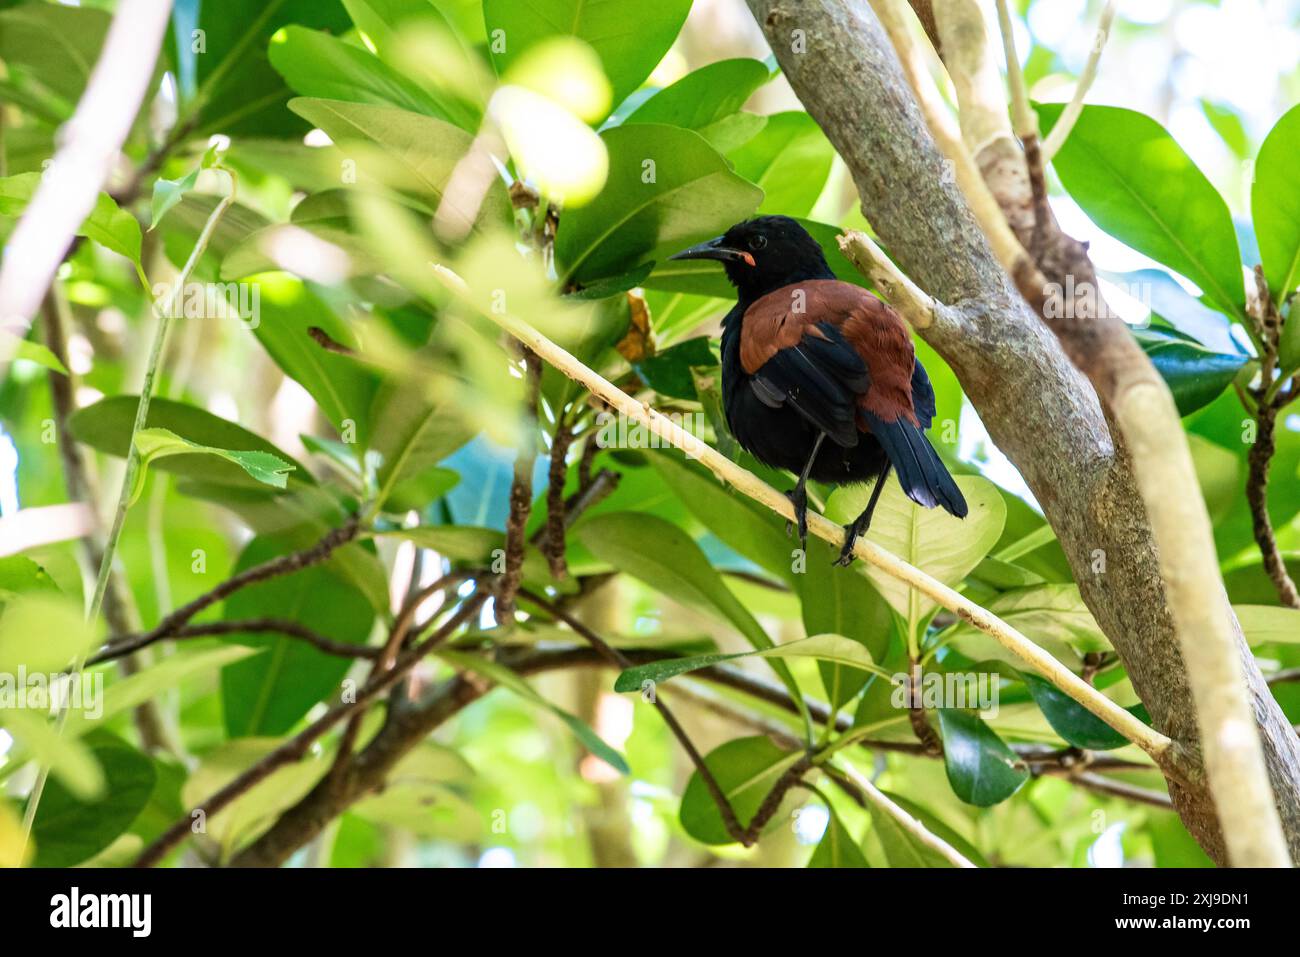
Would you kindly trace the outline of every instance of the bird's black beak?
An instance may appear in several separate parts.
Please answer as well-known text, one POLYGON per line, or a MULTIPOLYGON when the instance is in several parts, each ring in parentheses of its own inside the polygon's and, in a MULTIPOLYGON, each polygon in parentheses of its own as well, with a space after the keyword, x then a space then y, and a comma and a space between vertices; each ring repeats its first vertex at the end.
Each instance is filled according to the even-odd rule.
POLYGON ((724 244, 724 237, 718 237, 702 243, 698 244, 669 257, 670 260, 708 259, 726 262, 728 261, 743 262, 752 267, 755 265, 753 256, 748 252, 729 247, 724 244))

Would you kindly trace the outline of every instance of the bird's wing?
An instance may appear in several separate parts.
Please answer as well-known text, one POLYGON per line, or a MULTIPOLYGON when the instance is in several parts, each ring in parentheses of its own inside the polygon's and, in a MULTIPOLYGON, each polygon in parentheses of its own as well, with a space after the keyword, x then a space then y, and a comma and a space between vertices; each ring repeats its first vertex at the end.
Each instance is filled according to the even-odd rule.
POLYGON ((743 321, 740 354, 742 366, 751 377, 751 387, 763 404, 777 408, 787 403, 842 447, 855 446, 859 430, 857 418, 858 400, 870 387, 867 365, 839 329, 845 317, 834 308, 828 308, 823 282, 808 282, 791 285, 760 299, 746 311, 743 321))

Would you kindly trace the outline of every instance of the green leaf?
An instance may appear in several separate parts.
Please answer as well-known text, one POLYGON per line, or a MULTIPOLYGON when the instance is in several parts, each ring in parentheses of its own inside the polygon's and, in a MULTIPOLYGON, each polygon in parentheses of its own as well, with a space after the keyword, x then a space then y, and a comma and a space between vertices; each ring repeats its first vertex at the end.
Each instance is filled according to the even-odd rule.
MULTIPOLYGON (((783 533, 783 520, 751 499, 722 484, 713 474, 675 449, 663 449, 647 457, 650 463, 676 497, 681 500, 694 517, 725 544, 779 579, 791 583, 803 578, 792 573, 794 543, 783 533)), ((844 633, 834 628, 824 628, 817 631, 844 633)))
MULTIPOLYGON (((277 816, 305 796, 330 767, 326 754, 312 753, 303 759, 278 769, 216 814, 205 818, 207 836, 219 845, 225 857, 240 844, 249 840, 268 828, 277 816)), ((225 742, 204 755, 183 786, 181 796, 185 807, 202 810, 210 797, 284 743, 280 738, 257 737, 225 742)))
MULTIPOLYGON (((703 759, 732 808, 742 829, 751 821, 778 778, 801 758, 801 753, 783 751, 765 735, 736 739, 719 746, 703 759)), ((719 810, 697 770, 692 774, 681 800, 679 819, 684 830, 694 839, 708 845, 722 845, 735 843, 724 824, 719 810)), ((780 826, 781 815, 772 816, 771 826, 780 826)))
POLYGON ((38 364, 49 370, 65 375, 69 375, 68 370, 53 352, 46 346, 40 343, 20 338, 7 331, 0 330, 0 342, 8 342, 11 353, 15 358, 27 360, 38 364))
MULTIPOLYGON (((1053 583, 1005 591, 988 603, 987 608, 1069 666, 1079 667, 1084 653, 1109 650, 1110 644, 1083 601, 1077 585, 1053 583)), ((953 647, 972 660, 999 660, 1018 667, 1021 662, 988 634, 965 622, 957 622, 939 635, 935 642, 953 647)))
POLYGON ((395 494, 401 501, 405 484, 417 479, 442 462, 472 437, 472 432, 448 403, 429 401, 424 384, 414 381, 385 382, 376 393, 368 419, 373 424, 368 449, 380 457, 376 479, 378 486, 376 504, 383 507, 395 494))
POLYGON ((610 746, 588 725, 576 716, 553 704, 539 694, 523 679, 510 669, 497 663, 477 656, 445 650, 438 650, 436 654, 454 666, 481 674, 510 690, 521 697, 552 712, 564 723, 587 750, 623 775, 631 774, 626 759, 615 749, 610 746))
MULTIPOLYGON (((685 532, 663 519, 653 515, 629 512, 612 512, 589 517, 575 527, 574 534, 598 558, 684 604, 721 616, 732 623, 756 650, 773 648, 772 641, 755 618, 735 597, 699 547, 685 532)), ((771 665, 797 702, 802 700, 802 694, 784 662, 778 659, 771 665)))
POLYGON ((100 52, 112 17, 106 10, 36 2, 31 2, 0 12, 0 59, 10 72, 17 71, 34 81, 56 98, 62 107, 60 119, 67 119, 81 97, 100 52))
POLYGON ((153 700, 165 692, 181 687, 181 683, 193 677, 214 674, 222 668, 264 652, 255 648, 234 646, 200 649, 186 649, 182 646, 166 657, 129 676, 108 683, 105 687, 99 714, 93 716, 83 709, 70 711, 63 735, 73 740, 148 701, 153 700))
POLYGON ((197 168, 183 178, 175 181, 159 178, 155 181, 151 206, 151 231, 156 228, 170 210, 180 203, 184 196, 196 187, 201 170, 197 168))
POLYGON ((1092 750, 1108 750, 1124 746, 1128 740, 1069 696, 1038 676, 1022 671, 1021 675, 1034 700, 1054 730, 1068 743, 1076 747, 1092 750))
MULTIPOLYGON (((810 540, 806 571, 795 577, 794 586, 799 596, 805 634, 841 634, 863 646, 873 661, 883 662, 888 653, 894 620, 890 607, 873 586, 854 569, 835 567, 833 561, 838 552, 819 540, 810 540)), ((819 671, 830 703, 837 708, 848 702, 860 691, 870 676, 869 672, 829 663, 819 663, 819 671)))
POLYGON ((716 368, 719 360, 710 347, 710 337, 702 336, 680 343, 664 351, 648 357, 635 364, 634 368, 643 381, 662 396, 692 400, 696 398, 693 368, 716 368))
MULTIPOLYGON (((266 453, 293 467, 293 482, 315 485, 309 471, 271 443, 236 424, 186 403, 155 397, 151 402, 146 425, 147 429, 164 429, 215 449, 238 449, 266 453)), ((128 447, 138 401, 135 395, 111 396, 77 411, 70 419, 70 430, 78 440, 103 453, 124 458, 128 447)), ((214 462, 208 457, 197 455, 181 455, 158 462, 157 467, 162 470, 222 485, 266 491, 268 486, 252 478, 241 465, 225 460, 214 462)))
MULTIPOLYGON (((137 264, 141 261, 142 236, 139 224, 131 213, 121 209, 107 193, 100 192, 90 214, 76 233, 93 241, 137 264)), ((0 179, 0 216, 17 217, 22 215, 40 185, 42 174, 31 172, 0 179)))
POLYGON ((135 501, 143 490, 147 468, 155 461, 172 456, 197 454, 214 456, 236 464, 252 478, 263 484, 282 489, 287 487, 287 474, 296 467, 270 453, 254 450, 231 450, 202 445, 191 441, 163 428, 141 429, 136 435, 136 445, 140 452, 140 467, 130 502, 135 501))
POLYGON ((823 836, 807 865, 810 868, 865 868, 869 865, 861 849, 833 809, 828 806, 829 820, 823 836))
POLYGON ((1185 416, 1213 402, 1237 377, 1250 358, 1244 355, 1216 353, 1195 342, 1191 342, 1154 328, 1134 332, 1145 353, 1169 387, 1181 416, 1185 416))
POLYGON ((356 346, 356 339, 350 326, 304 284, 282 275, 260 277, 257 282, 260 292, 260 319, 253 331, 258 340, 285 374, 302 385, 317 403, 321 411, 340 434, 346 434, 348 421, 354 423, 353 430, 364 435, 369 425, 370 406, 379 387, 378 376, 358 358, 323 348, 316 339, 313 330, 324 332, 330 339, 350 347, 356 346))
MULTIPOLYGON (((48 768, 70 793, 83 800, 93 800, 103 794, 105 779, 102 768, 88 747, 74 737, 59 732, 54 722, 47 719, 46 713, 7 707, 0 714, 0 722, 15 742, 15 748, 7 757, 6 770, 16 770, 33 758, 41 766, 48 768)), ((71 711, 69 717, 79 715, 80 711, 71 711)))
POLYGON ((788 659, 811 658, 865 670, 875 669, 872 657, 863 645, 839 635, 821 634, 775 646, 765 650, 726 654, 711 654, 660 661, 623 670, 616 680, 614 690, 618 692, 640 691, 645 683, 658 684, 676 676, 729 660, 748 657, 779 658, 788 659))
POLYGON ((347 43, 325 33, 291 25, 271 37, 269 57, 271 63, 295 93, 304 96, 394 107, 451 121, 443 107, 423 89, 387 65, 364 48, 347 43))
MULTIPOLYGON (((1192 280, 1216 306, 1236 315, 1244 314, 1244 290, 1241 261, 1235 232, 1227 204, 1178 144, 1154 119, 1137 112, 1116 107, 1085 106, 1066 142, 1054 158, 1053 165, 1066 189, 1096 224, 1120 240, 1192 280)), ((1036 106, 1045 136, 1064 108, 1059 103, 1036 106)))
MULTIPOLYGON (((302 641, 276 633, 252 633, 229 636, 230 643, 269 651, 225 666, 220 674, 226 733, 232 737, 276 735, 288 732, 313 706, 334 692, 352 663, 348 658, 326 654, 302 641)), ((223 619, 242 620, 271 617, 294 621, 336 640, 363 646, 369 635, 376 614, 366 595, 329 565, 314 565, 287 576, 270 579, 241 589, 224 601, 223 619)), ((293 549, 282 537, 255 537, 240 555, 233 572, 237 573, 293 549)))
POLYGON ((39 563, 28 557, 20 555, 14 555, 0 558, 0 607, 13 596, 36 592, 57 595, 60 590, 53 578, 39 563))
POLYGON ((997 735, 976 715, 969 712, 942 708, 938 711, 944 746, 944 758, 948 779, 955 793, 964 802, 986 808, 1001 802, 1017 791, 1028 778, 1028 771, 1017 766, 1017 757, 997 735))
MULTIPOLYGON (((470 151, 473 140, 471 134, 441 119, 393 107, 317 98, 297 98, 289 102, 289 108, 326 132, 336 143, 361 142, 372 143, 381 150, 359 167, 379 166, 379 182, 395 189, 408 189, 415 192, 436 209, 456 164, 470 151)), ((510 208, 510 201, 499 179, 494 178, 479 211, 477 222, 504 221, 510 208)))
POLYGON ((350 27, 350 19, 337 0, 199 0, 195 24, 192 4, 179 5, 174 15, 173 33, 181 100, 179 109, 182 120, 197 111, 197 135, 220 133, 232 136, 301 136, 308 128, 283 108, 291 92, 268 60, 268 46, 273 35, 288 24, 340 34, 350 27), (203 46, 198 50, 191 39, 193 29, 202 30, 203 46))
MULTIPOLYGON (((1254 177, 1251 194, 1251 213, 1270 291, 1275 301, 1281 304, 1300 284, 1300 171, 1296 167, 1296 158, 1300 153, 1300 106, 1295 106, 1281 117, 1265 139, 1254 167, 1254 177)), ((1283 361, 1283 368, 1289 370, 1300 364, 1300 352, 1283 361)))
POLYGON ((762 131, 729 155, 738 174, 762 188, 764 197, 758 212, 803 217, 811 212, 829 176, 834 156, 833 148, 815 121, 801 110, 770 115, 762 131))
POLYGON ((1249 645, 1253 647, 1268 644, 1300 644, 1300 611, 1277 606, 1234 604, 1233 608, 1249 645))
POLYGON ((756 90, 772 79, 773 74, 762 61, 748 58, 735 58, 712 63, 693 71, 647 99, 623 120, 623 124, 657 123, 701 131, 724 118, 736 113, 756 90))
POLYGON ((52 780, 47 784, 32 825, 32 836, 37 848, 34 867, 69 867, 83 862, 106 847, 127 830, 149 800, 155 786, 156 774, 152 761, 136 749, 115 738, 106 737, 92 746, 92 754, 103 769, 107 784, 101 797, 92 801, 83 801, 64 788, 60 781, 52 780))
MULTIPOLYGON (((954 478, 970 508, 966 519, 957 519, 941 509, 925 509, 908 499, 892 476, 881 495, 867 538, 946 584, 956 585, 987 555, 1001 535, 1007 509, 995 484, 980 476, 959 475, 954 478)), ((895 578, 869 566, 865 573, 879 593, 903 619, 917 625, 935 609, 935 603, 895 578)), ((863 510, 872 490, 870 486, 842 487, 832 494, 826 505, 826 517, 846 525, 863 510)))
POLYGON ((21 668, 29 674, 48 674, 61 672, 95 644, 98 628, 86 621, 78 601, 58 593, 41 590, 17 595, 5 602, 0 619, 0 676, 6 676, 12 682, 21 668))
MULTIPOLYGON (((891 868, 953 868, 952 862, 933 848, 921 842, 892 815, 873 803, 870 807, 873 828, 891 868)), ((921 820, 931 831, 951 844, 960 852, 974 862, 979 858, 966 852, 966 847, 957 845, 950 831, 936 827, 935 819, 898 795, 883 792, 911 815, 921 820)))
POLYGON ((588 43, 596 53, 613 89, 613 103, 617 103, 640 86, 671 47, 691 8, 691 0, 660 0, 651 6, 625 0, 484 0, 483 11, 495 68, 500 76, 532 46, 552 37, 574 36, 588 43))
POLYGON ((1250 151, 1250 138, 1239 114, 1229 107, 1214 103, 1205 99, 1200 99, 1199 104, 1206 119, 1233 153, 1240 159, 1244 160, 1248 158, 1250 151))
POLYGON ((732 170, 727 161, 696 132, 657 124, 638 124, 610 129, 601 134, 609 154, 609 176, 603 191, 589 204, 566 213, 556 238, 556 256, 565 286, 621 275, 648 260, 662 259, 696 242, 716 235, 755 212, 762 193, 732 170))
MULTIPOLYGON (((418 526, 391 530, 385 534, 409 540, 419 547, 430 549, 446 559, 484 568, 491 567, 496 553, 501 553, 505 543, 505 533, 496 529, 473 526, 448 526, 418 526)), ((554 585, 551 580, 548 562, 538 547, 530 543, 526 544, 522 572, 525 584, 554 585)))

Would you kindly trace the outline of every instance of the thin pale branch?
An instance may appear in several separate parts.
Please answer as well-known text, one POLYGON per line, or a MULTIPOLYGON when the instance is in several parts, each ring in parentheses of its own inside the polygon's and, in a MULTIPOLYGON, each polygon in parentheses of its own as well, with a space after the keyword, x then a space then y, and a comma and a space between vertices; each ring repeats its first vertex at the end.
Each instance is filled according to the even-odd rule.
MULTIPOLYGON (((854 546, 854 555, 911 586, 998 641, 1031 668, 1158 760, 1168 750, 1171 740, 1145 724, 1082 681, 1075 674, 1015 628, 951 588, 870 541, 860 538, 854 546)), ((788 497, 681 429, 676 423, 623 392, 536 330, 512 315, 485 311, 481 313, 504 328, 548 362, 614 408, 678 448, 689 451, 719 479, 788 519, 794 516, 788 497)), ((838 547, 843 544, 844 530, 816 513, 808 515, 809 532, 838 547)), ((451 291, 472 306, 473 302, 462 279, 450 270, 435 266, 435 273, 451 291)))
POLYGON ((1045 163, 1049 162, 1065 142, 1082 111, 1086 96, 1097 75, 1100 59, 1108 38, 1117 8, 1116 0, 1108 0, 1101 16, 1088 59, 1076 85, 1073 95, 1045 140, 1042 149, 1045 163))

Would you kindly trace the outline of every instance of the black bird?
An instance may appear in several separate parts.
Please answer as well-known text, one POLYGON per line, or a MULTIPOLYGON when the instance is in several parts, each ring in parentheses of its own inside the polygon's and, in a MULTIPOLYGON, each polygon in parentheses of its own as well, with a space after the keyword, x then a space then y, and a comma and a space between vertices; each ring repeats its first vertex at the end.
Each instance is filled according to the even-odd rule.
POLYGON ((908 326, 897 312, 865 289, 836 279, 818 244, 795 220, 782 216, 764 216, 735 225, 722 236, 680 252, 670 259, 718 259, 737 290, 738 302, 724 319, 721 352, 722 391, 727 422, 738 443, 763 463, 798 474, 798 483, 788 495, 796 513, 801 545, 806 546, 807 479, 839 485, 876 480, 867 507, 846 529, 846 540, 836 565, 851 564, 853 543, 867 530, 883 486, 892 468, 909 498, 926 508, 940 505, 956 517, 965 517, 969 507, 924 433, 936 413, 935 394, 926 372, 915 356, 908 326))

